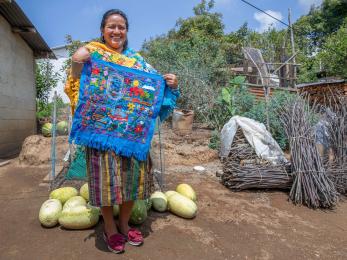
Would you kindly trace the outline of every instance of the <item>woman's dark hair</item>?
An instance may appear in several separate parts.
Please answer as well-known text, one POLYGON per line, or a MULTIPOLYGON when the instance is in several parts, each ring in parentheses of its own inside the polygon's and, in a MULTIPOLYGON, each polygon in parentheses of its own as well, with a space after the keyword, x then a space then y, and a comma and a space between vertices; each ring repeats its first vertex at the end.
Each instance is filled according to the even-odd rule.
MULTIPOLYGON (((125 21, 125 23, 127 31, 129 30, 129 26, 128 19, 125 13, 122 11, 118 9, 111 9, 104 13, 104 15, 103 15, 100 27, 101 33, 101 37, 100 37, 102 42, 105 43, 105 41, 102 32, 105 26, 106 22, 107 19, 112 15, 120 15, 125 21)), ((127 48, 128 44, 128 40, 127 38, 124 44, 123 49, 124 50, 127 48)))

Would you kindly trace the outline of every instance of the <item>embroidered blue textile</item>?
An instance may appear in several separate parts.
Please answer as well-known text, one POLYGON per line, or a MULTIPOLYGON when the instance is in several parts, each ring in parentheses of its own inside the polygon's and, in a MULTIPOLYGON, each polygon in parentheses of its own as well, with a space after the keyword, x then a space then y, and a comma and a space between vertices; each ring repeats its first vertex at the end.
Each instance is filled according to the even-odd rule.
POLYGON ((130 157, 134 156, 138 160, 146 160, 150 148, 150 144, 153 136, 156 118, 159 114, 164 99, 165 81, 160 75, 122 66, 99 59, 97 56, 92 54, 91 61, 85 64, 82 73, 80 82, 79 99, 77 107, 74 116, 69 141, 81 145, 101 150, 113 150, 117 154, 123 156, 130 157))

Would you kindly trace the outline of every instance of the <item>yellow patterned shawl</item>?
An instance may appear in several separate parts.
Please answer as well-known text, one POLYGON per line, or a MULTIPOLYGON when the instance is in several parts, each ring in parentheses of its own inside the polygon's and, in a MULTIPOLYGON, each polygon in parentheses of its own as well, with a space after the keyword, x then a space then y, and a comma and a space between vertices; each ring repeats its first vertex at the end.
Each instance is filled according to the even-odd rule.
MULTIPOLYGON (((134 57, 128 57, 122 54, 118 53, 113 50, 109 48, 104 44, 97 42, 91 42, 85 46, 89 51, 90 53, 97 52, 103 56, 103 60, 115 63, 119 65, 125 66, 131 68, 138 68, 137 59, 140 55, 135 53, 134 57)), ((64 88, 64 91, 70 99, 71 109, 73 115, 78 101, 80 84, 80 78, 74 80, 70 72, 64 88)))

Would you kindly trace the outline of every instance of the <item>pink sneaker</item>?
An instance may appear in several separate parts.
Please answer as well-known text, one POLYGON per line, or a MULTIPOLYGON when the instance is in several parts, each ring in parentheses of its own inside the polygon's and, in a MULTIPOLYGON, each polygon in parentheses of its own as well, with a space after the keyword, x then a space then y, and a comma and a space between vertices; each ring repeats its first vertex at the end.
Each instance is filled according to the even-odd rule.
POLYGON ((127 239, 128 243, 134 246, 139 246, 143 244, 144 240, 141 232, 138 230, 134 228, 130 228, 127 235, 127 239))
POLYGON ((124 235, 117 233, 112 235, 108 238, 106 233, 104 231, 103 236, 105 242, 106 242, 108 249, 112 252, 117 253, 115 254, 123 253, 125 248, 126 239, 124 235))

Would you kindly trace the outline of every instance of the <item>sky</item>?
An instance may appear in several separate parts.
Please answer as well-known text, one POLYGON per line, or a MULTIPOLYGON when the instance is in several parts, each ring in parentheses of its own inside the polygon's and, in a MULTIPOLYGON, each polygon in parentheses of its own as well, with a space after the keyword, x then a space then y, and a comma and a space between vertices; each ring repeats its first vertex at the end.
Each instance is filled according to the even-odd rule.
MULTIPOLYGON (((65 43, 65 36, 68 34, 72 35, 73 39, 85 41, 99 36, 100 32, 99 28, 103 13, 110 9, 116 8, 121 10, 127 14, 129 22, 129 30, 128 34, 129 46, 136 50, 140 49, 144 41, 166 33, 171 29, 175 27, 176 21, 180 18, 185 18, 193 16, 193 7, 201 1, 199 0, 122 0, 122 1, 110 0, 15 0, 19 5, 51 48, 64 45, 65 43)), ((223 22, 225 25, 225 34, 236 30, 246 21, 250 28, 259 31, 265 30, 270 26, 280 29, 286 27, 270 17, 239 0, 216 0, 213 11, 220 12, 223 17, 223 22)), ((292 21, 296 20, 301 16, 308 12, 312 4, 319 5, 323 0, 246 0, 288 24, 288 8, 291 8, 292 17, 292 21)))

